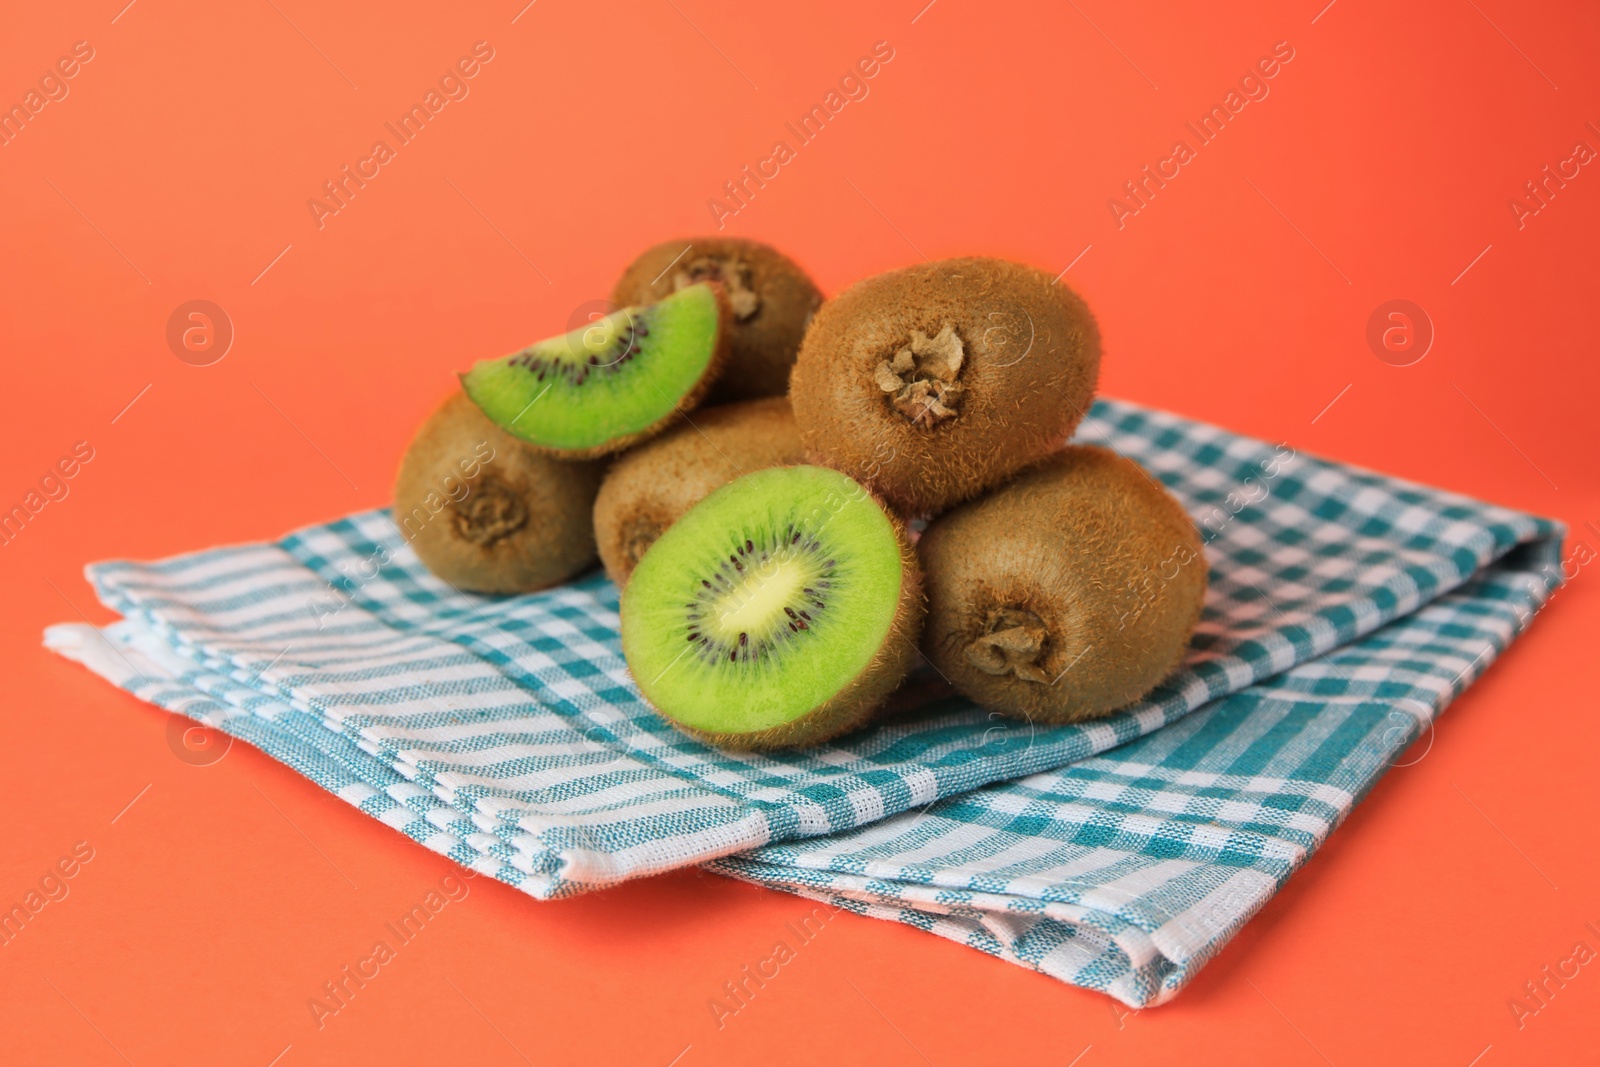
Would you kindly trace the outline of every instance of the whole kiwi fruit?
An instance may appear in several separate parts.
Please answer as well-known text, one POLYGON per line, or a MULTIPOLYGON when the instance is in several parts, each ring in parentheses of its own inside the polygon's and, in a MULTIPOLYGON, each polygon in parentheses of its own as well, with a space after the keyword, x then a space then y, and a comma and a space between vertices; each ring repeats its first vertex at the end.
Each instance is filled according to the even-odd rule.
POLYGON ((465 393, 454 392, 421 426, 402 459, 395 484, 393 512, 396 524, 432 573, 463 591, 497 594, 528 592, 561 583, 591 565, 596 554, 591 515, 603 472, 603 463, 555 459, 499 429, 465 393))
POLYGON ((600 557, 609 577, 622 587, 645 550, 684 513, 712 491, 748 472, 801 462, 803 453, 788 401, 780 396, 700 409, 683 418, 680 425, 619 457, 606 475, 594 504, 594 531, 600 557))
POLYGON ((647 304, 701 281, 719 282, 732 307, 731 350, 728 367, 712 386, 705 403, 718 404, 787 393, 791 369, 808 322, 823 299, 819 290, 802 268, 771 246, 754 240, 726 237, 697 237, 664 242, 647 249, 628 266, 615 285, 612 300, 619 305, 647 304))
POLYGON ((1102 716, 1140 699, 1172 672, 1182 660, 1202 608, 1207 584, 1207 567, 1198 533, 1180 504, 1136 463, 1100 446, 1072 446, 1039 464, 996 491, 952 510, 932 522, 918 543, 930 605, 922 648, 931 661, 963 694, 991 711, 1041 722, 1060 723, 1102 716))
POLYGON ((929 515, 989 489, 1064 444, 1091 403, 1098 376, 1101 338, 1085 302, 1037 268, 998 259, 963 258, 918 265, 865 279, 823 304, 807 332, 791 379, 791 400, 804 445, 815 459, 861 480, 906 514, 929 515))

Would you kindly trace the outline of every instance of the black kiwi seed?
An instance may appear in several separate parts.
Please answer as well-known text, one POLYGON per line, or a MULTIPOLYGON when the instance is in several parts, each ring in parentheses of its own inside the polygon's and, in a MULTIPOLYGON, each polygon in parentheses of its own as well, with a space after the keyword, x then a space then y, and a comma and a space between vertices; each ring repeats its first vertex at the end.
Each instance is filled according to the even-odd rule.
MULTIPOLYGON (((729 565, 741 573, 745 569, 738 555, 752 556, 759 551, 763 560, 770 558, 774 549, 767 543, 757 544, 753 538, 745 538, 742 544, 736 544, 725 561, 720 561, 713 581, 701 579, 701 588, 710 591, 699 600, 686 604, 686 621, 691 628, 686 642, 697 646, 697 654, 704 660, 719 659, 725 646, 731 662, 760 660, 780 642, 797 639, 802 632, 810 632, 812 623, 816 621, 810 613, 789 605, 784 606, 786 629, 779 629, 765 636, 751 637, 750 632, 740 632, 736 644, 725 645, 711 635, 696 629, 710 602, 710 597, 724 595, 736 588, 729 565)), ((817 543, 800 531, 795 531, 786 544, 781 542, 778 550, 791 556, 816 551, 817 543)), ((826 605, 817 597, 816 588, 827 588, 830 583, 824 580, 815 582, 803 590, 813 611, 826 611, 826 605)), ((838 561, 828 560, 824 577, 829 574, 838 561)))

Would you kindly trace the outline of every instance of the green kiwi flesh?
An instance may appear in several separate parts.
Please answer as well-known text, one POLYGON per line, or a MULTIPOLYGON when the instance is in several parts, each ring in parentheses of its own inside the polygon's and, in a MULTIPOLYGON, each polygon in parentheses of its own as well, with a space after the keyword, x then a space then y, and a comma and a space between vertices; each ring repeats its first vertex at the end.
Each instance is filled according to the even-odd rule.
POLYGON ((952 510, 931 523, 917 544, 927 580, 929 611, 923 647, 930 660, 965 695, 991 711, 1041 722, 1060 723, 1102 716, 1142 698, 1181 663, 1204 602, 1208 569, 1196 528, 1179 503, 1137 464, 1104 448, 1074 445, 986 496, 952 510))
POLYGON ((429 571, 462 591, 497 594, 523 593, 561 583, 590 566, 596 555, 590 512, 603 475, 601 463, 561 460, 537 451, 495 426, 470 399, 456 391, 423 423, 401 461, 394 490, 393 519, 429 571))
POLYGON ((699 408, 678 425, 617 458, 606 476, 594 505, 595 539, 607 574, 620 586, 625 584, 645 550, 685 512, 711 492, 747 472, 802 462, 803 453, 787 400, 780 396, 727 405, 699 408))
POLYGON ((703 281, 719 282, 727 293, 732 310, 730 367, 713 385, 707 403, 718 404, 787 393, 790 372, 810 318, 822 301, 821 293, 802 268, 771 246, 751 240, 721 237, 699 237, 664 242, 644 251, 623 273, 612 292, 617 304, 640 304, 659 300, 671 293, 703 281))
POLYGON ((574 459, 615 452, 664 428, 678 411, 692 409, 718 374, 727 356, 730 309, 718 286, 704 283, 685 288, 654 304, 624 308, 587 325, 500 359, 481 361, 461 378, 464 390, 498 426, 530 444, 574 459))
POLYGON ((756 471, 713 491, 686 513, 646 551, 621 595, 621 638, 625 659, 642 694, 664 717, 695 736, 729 748, 760 750, 818 743, 861 725, 908 672, 915 658, 923 611, 918 567, 902 526, 858 483, 825 467, 799 466, 756 471))
POLYGON ((995 486, 1065 443, 1092 401, 1101 357, 1097 324, 1081 298, 1042 270, 998 259, 968 258, 919 265, 866 279, 823 304, 807 332, 793 372, 790 397, 805 446, 815 459, 865 482, 897 508, 911 514, 932 514, 995 486))

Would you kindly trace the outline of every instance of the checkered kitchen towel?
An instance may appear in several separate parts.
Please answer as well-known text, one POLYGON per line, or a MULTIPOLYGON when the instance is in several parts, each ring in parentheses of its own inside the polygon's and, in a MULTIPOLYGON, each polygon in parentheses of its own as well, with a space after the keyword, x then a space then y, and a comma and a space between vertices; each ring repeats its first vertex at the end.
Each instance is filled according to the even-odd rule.
POLYGON ((459 593, 425 572, 384 511, 365 512, 268 543, 211 550, 156 563, 105 562, 88 570, 102 600, 124 618, 103 630, 72 624, 49 629, 46 643, 140 697, 250 742, 424 845, 545 899, 695 863, 866 913, 899 919, 1138 1005, 1169 997, 1282 883, 1414 737, 1521 629, 1560 581, 1560 524, 1302 455, 1149 409, 1102 400, 1077 435, 1137 458, 1186 504, 1205 535, 1213 585, 1185 667, 1143 702, 1098 723, 1048 727, 1002 721, 933 684, 912 686, 897 713, 877 726, 808 752, 762 756, 720 753, 678 733, 643 704, 619 654, 616 589, 599 573, 548 592, 500 600, 459 593))

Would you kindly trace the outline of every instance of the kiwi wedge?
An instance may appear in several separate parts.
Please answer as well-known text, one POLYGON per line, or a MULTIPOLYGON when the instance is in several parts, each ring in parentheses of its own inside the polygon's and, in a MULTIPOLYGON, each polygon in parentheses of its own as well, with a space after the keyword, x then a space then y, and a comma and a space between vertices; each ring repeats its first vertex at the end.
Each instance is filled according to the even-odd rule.
POLYGON ((1085 302, 1042 270, 998 259, 967 258, 914 266, 865 279, 822 305, 805 336, 792 376, 790 397, 805 447, 815 458, 866 483, 896 507, 910 514, 932 514, 993 487, 1065 443, 1092 401, 1098 374, 1101 338, 1085 302))
POLYGON ((430 572, 463 591, 497 594, 521 593, 559 584, 590 566, 596 555, 590 513, 602 476, 602 463, 554 459, 501 430, 466 396, 456 391, 423 423, 401 461, 394 491, 393 517, 397 525, 430 572))
POLYGON ((1102 716, 1142 698, 1181 663, 1202 608, 1207 584, 1207 566, 1196 528, 1179 503, 1136 463, 1099 446, 1069 447, 988 495, 954 509, 932 522, 916 546, 927 576, 929 611, 923 646, 930 660, 963 694, 992 711, 1041 722, 1068 722, 1102 716))
POLYGON ((624 586, 644 551, 674 522, 709 493, 747 472, 802 462, 803 454, 788 402, 781 396, 699 409, 680 424, 618 458, 606 476, 594 505, 594 529, 601 560, 613 582, 624 586))
POLYGON ((915 658, 923 616, 920 573, 903 528, 858 482, 824 467, 796 466, 755 471, 717 489, 689 510, 644 553, 621 597, 621 641, 626 661, 643 695, 662 715, 692 735, 733 749, 762 750, 818 743, 859 726, 907 674, 915 658))
POLYGON ((730 367, 713 386, 707 403, 718 404, 762 397, 784 395, 805 327, 823 299, 817 286, 797 264, 767 244, 744 239, 720 237, 699 237, 664 242, 646 250, 628 266, 615 286, 612 299, 622 305, 649 303, 702 281, 716 281, 726 290, 732 311, 730 367))
POLYGON ((500 359, 481 361, 462 377, 463 390, 501 428, 532 445, 569 458, 586 458, 615 452, 664 428, 677 412, 693 408, 720 371, 728 353, 731 310, 719 287, 703 282, 683 289, 652 305, 625 307, 592 323, 500 359))

